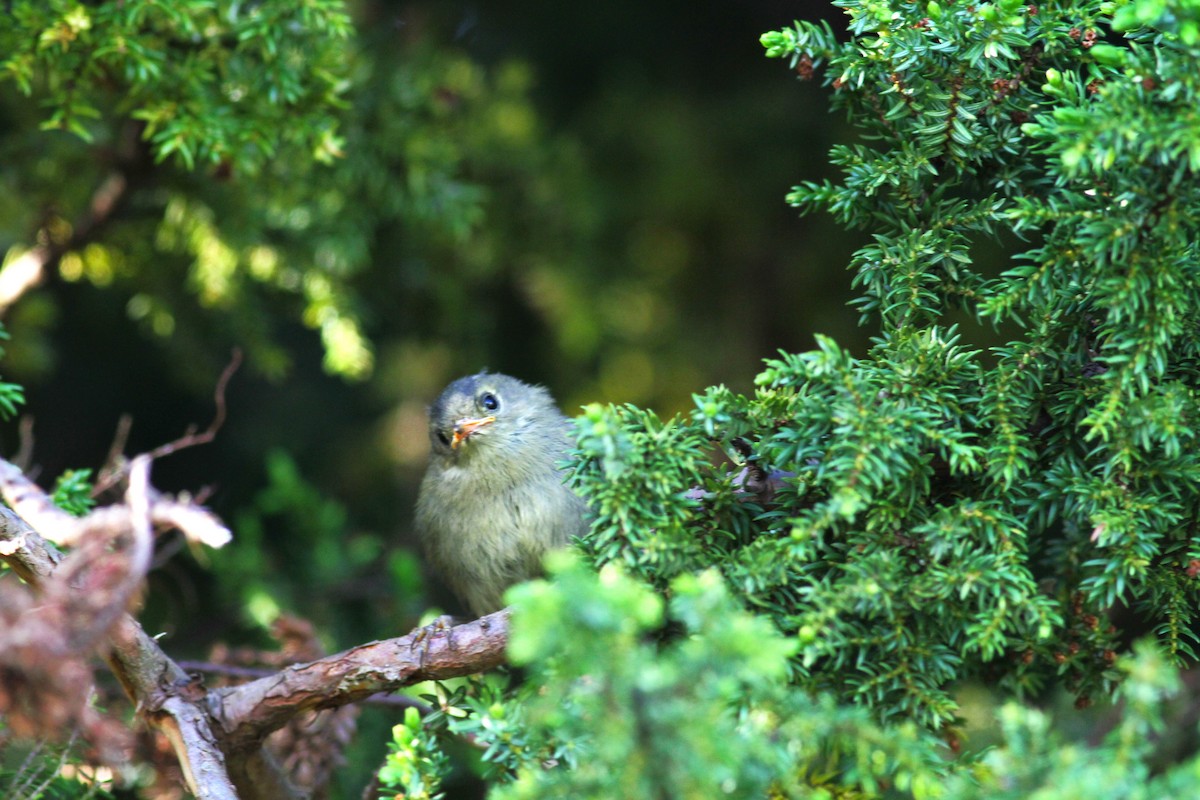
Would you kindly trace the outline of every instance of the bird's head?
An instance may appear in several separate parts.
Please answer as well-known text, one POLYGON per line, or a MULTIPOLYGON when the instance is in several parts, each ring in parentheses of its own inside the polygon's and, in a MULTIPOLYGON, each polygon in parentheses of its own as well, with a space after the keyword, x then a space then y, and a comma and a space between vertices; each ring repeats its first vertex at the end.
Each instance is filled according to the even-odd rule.
POLYGON ((520 450, 527 441, 551 435, 561 435, 563 419, 548 392, 543 388, 530 385, 506 375, 482 372, 458 379, 447 387, 430 408, 430 437, 434 455, 456 461, 484 457, 483 453, 520 450))

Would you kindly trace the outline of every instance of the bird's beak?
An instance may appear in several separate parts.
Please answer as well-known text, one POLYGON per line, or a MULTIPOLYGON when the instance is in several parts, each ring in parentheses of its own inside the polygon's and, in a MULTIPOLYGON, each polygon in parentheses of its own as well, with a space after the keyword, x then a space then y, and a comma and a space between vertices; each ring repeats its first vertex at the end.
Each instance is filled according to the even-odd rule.
POLYGON ((494 415, 481 418, 463 418, 455 422, 451 444, 451 448, 456 449, 472 435, 482 428, 495 422, 496 418, 494 415))

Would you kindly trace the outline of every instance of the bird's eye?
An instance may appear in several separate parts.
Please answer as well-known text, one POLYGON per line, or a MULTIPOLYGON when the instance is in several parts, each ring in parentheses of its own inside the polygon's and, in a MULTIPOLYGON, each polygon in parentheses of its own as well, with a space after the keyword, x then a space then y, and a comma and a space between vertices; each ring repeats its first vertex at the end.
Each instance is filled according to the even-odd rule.
POLYGON ((496 395, 490 392, 487 392, 480 396, 480 403, 483 408, 488 411, 494 411, 498 409, 500 404, 499 399, 496 395))
POLYGON ((437 437, 442 444, 449 447, 451 443, 450 439, 444 431, 439 428, 436 432, 437 437))

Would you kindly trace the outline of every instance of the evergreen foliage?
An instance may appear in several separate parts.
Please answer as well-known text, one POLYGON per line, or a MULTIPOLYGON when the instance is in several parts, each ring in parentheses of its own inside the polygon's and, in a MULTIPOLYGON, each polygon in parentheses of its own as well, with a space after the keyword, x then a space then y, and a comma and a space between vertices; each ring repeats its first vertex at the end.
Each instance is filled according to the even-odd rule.
MULTIPOLYGON (((748 397, 719 386, 697 395, 691 414, 665 421, 640 408, 591 406, 578 421, 579 446, 571 480, 597 513, 593 531, 580 547, 602 571, 596 585, 561 566, 554 584, 517 590, 512 654, 541 688, 521 705, 522 725, 555 741, 554 749, 491 745, 490 759, 511 764, 515 781, 495 796, 662 796, 665 785, 684 796, 871 796, 960 797, 1189 796, 1200 786, 1195 759, 1149 780, 1147 761, 1164 699, 1177 689, 1174 666, 1193 664, 1200 553, 1195 537, 1200 460, 1194 447, 1198 377, 1200 158, 1200 52, 1195 1, 949 4, 843 0, 852 39, 840 42, 828 26, 803 22, 761 38, 769 56, 786 58, 804 80, 820 72, 862 137, 831 152, 842 179, 797 185, 788 200, 806 212, 822 210, 872 237, 851 259, 862 319, 880 332, 863 358, 822 337, 815 351, 770 359, 748 397), (938 752, 933 734, 957 743, 956 685, 973 679, 1020 701, 1065 688, 1081 708, 1124 687, 1123 718, 1097 749, 1062 745, 1043 714, 1012 703, 999 713, 1005 744, 983 757, 938 752), (1122 641, 1151 629, 1154 641, 1121 669, 1122 641), (535 758, 558 764, 565 753, 572 770, 534 768, 535 758), (849 724, 856 732, 845 750, 834 739, 849 724), (664 608, 631 577, 669 599, 664 608), (1009 262, 994 270, 988 260, 998 251, 1009 262)), ((480 735, 501 718, 465 693, 480 735)))
POLYGON ((336 66, 351 24, 339 0, 315 0, 301 4, 271 1, 247 6, 202 0, 162 3, 147 0, 91 5, 57 0, 50 2, 14 2, 5 11, 12 19, 0 29, 0 44, 5 55, 0 72, 26 95, 44 98, 43 129, 70 131, 86 141, 93 141, 105 126, 95 124, 115 113, 145 122, 144 136, 154 144, 156 159, 178 158, 185 166, 234 159, 239 169, 258 169, 288 144, 300 144, 327 161, 339 152, 335 121, 326 112, 345 85, 336 66))
MULTIPOLYGON (((113 795, 102 787, 92 768, 84 767, 62 774, 63 765, 75 765, 84 759, 83 748, 77 737, 73 737, 64 744, 33 743, 23 742, 0 749, 0 793, 8 800, 113 800, 113 795)), ((4 721, 0 718, 0 737, 8 738, 9 732, 4 721)))
MULTIPOLYGON (((1114 631, 1101 621, 1118 602, 1155 622, 1162 644, 1178 659, 1195 659, 1191 622, 1197 598, 1192 532, 1199 462, 1189 450, 1195 424, 1197 283, 1197 96, 1194 3, 1030 7, 1016 3, 926 8, 928 16, 888 15, 877 4, 846 4, 856 42, 839 46, 824 29, 807 25, 763 36, 769 55, 788 56, 799 67, 827 63, 836 98, 882 147, 837 147, 832 158, 845 169, 845 182, 797 186, 791 202, 805 208, 827 208, 848 225, 870 225, 875 242, 854 256, 864 313, 877 314, 883 334, 871 359, 849 373, 884 375, 865 421, 872 428, 921 430, 888 407, 895 403, 952 421, 939 426, 943 440, 908 451, 920 502, 894 508, 869 540, 855 543, 868 558, 890 534, 917 565, 949 568, 943 578, 963 600, 981 589, 992 600, 946 642, 961 658, 1009 662, 991 666, 1016 687, 1040 685, 1054 675, 1083 696, 1109 683, 1114 631), (1018 330, 1021 337, 970 356, 958 350, 944 320, 956 309, 1018 330), (994 278, 972 268, 971 244, 1008 228, 1030 244, 1010 247, 1015 265, 994 278), (960 363, 964 384, 950 388, 954 401, 931 394, 960 363), (1111 27, 1131 30, 1121 46, 1100 41, 1111 27)), ((884 464, 898 448, 872 442, 850 495, 879 508, 862 488, 907 474, 884 464)), ((768 392, 797 385, 787 357, 759 377, 768 392)), ((883 589, 886 596, 920 598, 901 581, 883 589)), ((826 449, 815 472, 828 475, 835 460, 826 449)))
POLYGON ((1152 769, 1156 738, 1164 729, 1167 709, 1181 691, 1178 673, 1156 646, 1148 645, 1118 662, 1124 708, 1119 722, 1097 747, 1071 742, 1045 712, 1011 701, 996 710, 1001 743, 985 753, 955 760, 941 738, 910 720, 881 725, 866 707, 837 703, 832 692, 809 695, 788 682, 789 658, 799 644, 735 602, 715 569, 673 580, 669 604, 613 563, 596 573, 574 558, 559 558, 551 564, 553 582, 535 582, 512 590, 515 611, 511 658, 529 670, 524 687, 507 695, 493 678, 473 679, 433 696, 440 710, 418 722, 413 714, 398 727, 381 777, 382 797, 438 797, 451 767, 438 742, 448 732, 469 737, 484 750, 485 774, 499 783, 489 797, 767 797, 810 798, 901 797, 976 800, 984 798, 1149 798, 1191 796, 1200 784, 1200 756, 1162 770, 1152 769), (668 644, 661 639, 665 622, 675 629, 668 644))
POLYGON ((92 492, 94 486, 90 469, 79 470, 68 470, 58 476, 51 497, 55 505, 73 515, 82 516, 88 513, 96 504, 92 492))
MULTIPOLYGON (((1198 582, 1196 414, 1200 187, 1200 3, 1195 0, 1065 0, 1053 4, 843 0, 850 38, 808 21, 761 37, 769 57, 785 59, 803 80, 820 75, 860 136, 829 154, 841 178, 797 185, 788 201, 871 237, 851 260, 859 312, 878 337, 865 355, 822 337, 813 351, 769 359, 748 396, 718 385, 696 395, 691 413, 667 419, 633 406, 587 406, 569 479, 596 514, 581 557, 551 563, 551 580, 515 588, 511 656, 525 680, 487 676, 434 687, 434 714, 399 725, 380 781, 395 794, 434 798, 453 769, 442 742, 453 735, 483 746, 483 775, 497 797, 1166 797, 1198 793, 1200 758, 1150 768, 1167 703, 1179 693, 1178 667, 1194 663, 1198 582), (1073 743, 1041 711, 1010 701, 997 714, 1002 741, 990 753, 962 752, 958 686, 974 680, 1020 702, 1065 688, 1081 705, 1121 697, 1120 719, 1096 746, 1073 743), (1147 632, 1150 642, 1125 656, 1125 642, 1147 632)), ((129 311, 163 333, 180 319, 179 275, 204 307, 223 309, 269 373, 286 367, 258 311, 275 292, 300 298, 300 317, 323 334, 329 371, 362 377, 372 364, 354 280, 371 255, 420 245, 435 265, 463 254, 467 271, 493 271, 506 250, 478 234, 484 190, 462 175, 468 159, 501 175, 528 135, 526 80, 519 69, 485 72, 464 58, 414 47, 389 60, 347 49, 341 3, 126 2, 93 4, 16 0, 0 33, 0 79, 42 104, 35 125, 72 134, 53 139, 53 167, 18 181, 4 207, 22 228, 62 237, 66 219, 32 220, 73 169, 100 183, 111 168, 144 180, 140 155, 173 169, 134 189, 133 225, 113 240, 74 243, 58 268, 67 280, 128 280, 139 288, 129 311)), ((270 459, 270 484, 237 526, 250 545, 280 519, 319 560, 302 573, 309 593, 349 580, 378 553, 375 541, 334 540, 347 525, 343 508, 319 496, 284 455, 270 459)), ((260 622, 296 598, 261 574, 266 558, 252 549, 221 554, 236 596, 260 622)), ((413 306, 456 290, 457 274, 429 268, 399 275, 413 306)), ((547 304, 589 301, 586 280, 552 284, 538 268, 527 273, 547 304)), ((87 472, 65 473, 55 499, 74 512, 87 510, 87 472)), ((558 309, 561 336, 585 353, 596 333, 558 309)), ((41 151, 42 135, 4 144, 8 161, 41 151)), ((511 215, 558 207, 546 189, 511 215)), ((11 412, 21 390, 0 383, 0 408, 11 412)), ((85 208, 91 193, 78 182, 70 203, 85 208)), ((463 311, 447 324, 487 327, 463 311)))
POLYGON ((361 380, 370 374, 376 359, 367 329, 373 315, 396 310, 364 295, 361 284, 377 258, 387 265, 371 278, 370 293, 402 296, 412 322, 432 327, 430 307, 460 326, 455 295, 464 271, 476 275, 498 270, 505 231, 479 232, 487 193, 472 173, 520 174, 530 157, 528 143, 538 135, 527 95, 529 75, 518 63, 487 69, 462 52, 413 38, 402 47, 374 41, 397 34, 386 26, 355 40, 343 0, 245 3, 205 0, 87 4, 15 0, 0 27, 0 110, 11 127, 0 147, 11 197, 0 199, 0 243, 14 261, 44 239, 65 250, 53 266, 66 281, 118 287, 130 293, 126 312, 155 337, 172 337, 181 361, 210 360, 213 328, 247 350, 254 368, 276 378, 288 373, 290 357, 272 323, 278 318, 299 320, 320 334, 328 373, 361 380), (110 190, 121 225, 102 237, 94 215, 95 197, 110 190), (29 161, 38 169, 12 168, 29 161))
MULTIPOLYGON (((576 559, 558 558, 552 566, 555 582, 535 582, 512 591, 517 611, 510 651, 513 662, 529 668, 528 685, 516 710, 460 692, 444 700, 474 712, 448 725, 454 732, 471 734, 488 748, 484 757, 507 768, 513 779, 493 794, 505 798, 568 797, 590 798, 730 795, 735 797, 800 796, 809 783, 839 788, 895 786, 925 794, 938 777, 936 740, 910 723, 884 731, 861 709, 835 706, 828 696, 816 703, 787 686, 788 656, 797 646, 763 619, 736 606, 715 570, 681 576, 673 581, 670 605, 612 564, 596 574, 576 559), (666 645, 654 640, 667 618, 687 632, 666 645)), ((438 764, 428 760, 424 781, 437 780, 438 764)), ((429 742, 424 738, 410 752, 422 752, 429 742)))
MULTIPOLYGON (((0 418, 8 419, 16 416, 18 407, 22 405, 25 400, 23 387, 18 384, 0 380, 0 418)), ((8 331, 0 325, 0 340, 6 340, 10 338, 8 331)), ((0 347, 0 356, 4 355, 4 350, 0 347)))

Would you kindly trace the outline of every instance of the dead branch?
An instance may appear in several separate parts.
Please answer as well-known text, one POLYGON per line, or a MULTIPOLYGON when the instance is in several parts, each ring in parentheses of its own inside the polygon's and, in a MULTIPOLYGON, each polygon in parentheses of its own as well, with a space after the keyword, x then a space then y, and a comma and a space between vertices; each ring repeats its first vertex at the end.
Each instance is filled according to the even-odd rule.
MULTIPOLYGON (((106 662, 145 720, 170 740, 191 792, 201 800, 272 800, 302 797, 261 745, 268 735, 301 714, 348 705, 416 683, 482 672, 504 663, 509 621, 507 610, 433 634, 419 630, 402 637, 365 644, 336 655, 286 667, 248 684, 210 691, 173 661, 125 610, 131 585, 123 575, 85 630, 93 633, 107 628, 106 662)), ((182 525, 197 541, 220 542, 229 534, 208 512, 156 493, 148 483, 149 455, 133 461, 125 503, 99 509, 81 520, 56 509, 44 492, 7 461, 0 460, 0 493, 18 512, 0 507, 0 554, 26 582, 34 586, 72 586, 56 572, 72 564, 35 529, 38 524, 48 524, 81 553, 99 530, 119 531, 135 554, 127 556, 129 573, 144 577, 151 523, 182 525)))
POLYGON ((186 694, 190 680, 125 611, 131 595, 140 585, 150 562, 154 498, 148 482, 149 458, 139 458, 134 461, 125 505, 102 508, 79 520, 56 509, 46 495, 8 462, 0 460, 0 492, 17 513, 0 508, 0 554, 29 585, 42 590, 46 608, 63 607, 68 630, 62 633, 73 649, 58 654, 59 658, 73 660, 92 648, 94 637, 107 633, 106 660, 127 693, 150 724, 164 732, 177 747, 176 754, 189 780, 189 789, 201 800, 236 800, 237 796, 224 768, 224 754, 218 746, 200 696, 186 694), (123 550, 124 568, 108 567, 98 572, 96 581, 79 581, 93 563, 96 547, 122 535, 133 542, 123 550), (65 558, 29 523, 35 520, 57 528, 63 539, 79 546, 65 558), (22 519, 16 515, 24 511, 30 516, 22 519))
MULTIPOLYGON (((19 517, 27 522, 43 536, 59 545, 70 546, 76 544, 96 525, 103 527, 127 527, 140 523, 135 508, 144 510, 152 524, 178 529, 192 541, 214 547, 222 546, 231 540, 232 534, 211 512, 198 506, 159 493, 150 486, 147 479, 138 489, 127 504, 104 507, 83 518, 76 518, 58 508, 44 491, 30 480, 11 462, 0 459, 0 495, 19 517)), ((133 460, 130 472, 140 463, 148 473, 150 457, 144 455, 133 460)))
POLYGON ((15 513, 47 539, 61 545, 69 544, 80 527, 79 520, 57 507, 43 490, 27 478, 17 466, 8 461, 0 460, 0 495, 15 513))

